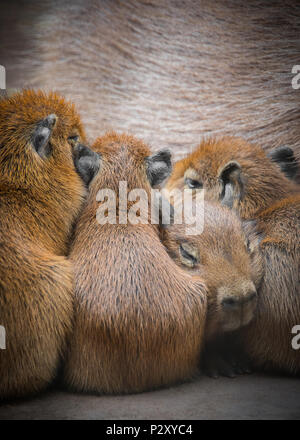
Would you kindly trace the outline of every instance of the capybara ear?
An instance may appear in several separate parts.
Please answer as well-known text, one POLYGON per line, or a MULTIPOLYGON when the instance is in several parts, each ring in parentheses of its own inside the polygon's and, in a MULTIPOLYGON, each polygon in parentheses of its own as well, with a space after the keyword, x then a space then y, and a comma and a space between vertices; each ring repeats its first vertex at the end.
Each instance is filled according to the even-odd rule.
POLYGON ((172 170, 171 155, 170 150, 162 150, 146 158, 147 176, 152 187, 158 185, 164 181, 170 174, 172 170))
POLYGON ((179 246, 179 251, 180 259, 183 265, 193 268, 197 263, 199 263, 199 253, 197 247, 187 242, 182 242, 179 246))
POLYGON ((281 170, 285 175, 285 176, 291 180, 294 180, 298 173, 299 169, 299 164, 294 155, 294 151, 290 147, 284 146, 279 146, 281 147, 276 147, 269 151, 267 155, 274 162, 278 164, 281 170))
POLYGON ((45 158, 50 156, 52 150, 51 146, 49 142, 53 129, 56 125, 57 117, 55 114, 50 114, 45 118, 37 123, 36 127, 32 135, 32 143, 33 147, 40 157, 45 158))
POLYGON ((243 196, 243 189, 242 172, 241 167, 238 162, 234 161, 230 161, 220 170, 219 174, 219 178, 223 184, 223 188, 220 197, 222 204, 232 208, 235 200, 240 201, 243 196))
POLYGON ((79 143, 77 143, 73 149, 73 153, 74 163, 76 170, 86 185, 89 185, 92 180, 98 172, 100 168, 101 155, 95 152, 86 146, 79 143))

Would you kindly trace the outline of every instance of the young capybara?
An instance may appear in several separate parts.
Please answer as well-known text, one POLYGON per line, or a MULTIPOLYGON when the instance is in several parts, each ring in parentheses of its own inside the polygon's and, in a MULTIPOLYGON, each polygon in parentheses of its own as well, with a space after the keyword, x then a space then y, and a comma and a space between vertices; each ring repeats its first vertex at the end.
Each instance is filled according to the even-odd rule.
POLYGON ((279 170, 278 165, 282 168, 282 162, 285 162, 285 174, 293 162, 286 161, 286 152, 269 158, 260 146, 249 144, 241 139, 234 138, 210 139, 202 143, 195 152, 175 165, 174 172, 167 184, 168 191, 175 187, 204 188, 206 200, 214 200, 235 209, 243 219, 256 219, 258 232, 263 232, 264 238, 260 244, 265 274, 258 296, 258 311, 255 319, 247 329, 243 330, 243 344, 250 355, 255 365, 261 368, 296 373, 300 372, 300 354, 291 345, 292 328, 298 324, 300 313, 299 255, 300 249, 299 236, 300 188, 279 170))
POLYGON ((234 376, 241 369, 247 370, 248 366, 241 355, 233 352, 234 334, 243 327, 249 324, 255 315, 257 302, 257 292, 263 276, 263 268, 261 256, 258 247, 260 237, 248 221, 245 226, 233 211, 216 203, 205 202, 203 206, 204 210, 203 233, 192 235, 186 235, 186 223, 168 225, 162 232, 162 240, 172 258, 192 274, 198 274, 204 281, 208 291, 208 306, 205 333, 205 348, 202 357, 202 366, 206 373, 215 377, 219 374, 234 376), (235 366, 231 363, 232 359, 237 362, 235 366))
MULTIPOLYGON (((53 93, 48 94, 27 90, 0 101, 0 305, 0 325, 6 329, 6 349, 0 349, 0 399, 10 398, 36 392, 44 388, 53 378, 59 365, 60 357, 65 347, 66 338, 71 329, 73 290, 73 280, 71 264, 65 257, 72 225, 81 207, 85 193, 85 187, 74 166, 71 144, 85 138, 83 128, 75 108, 61 97, 53 93)), ((82 165, 79 159, 78 167, 82 165)))
POLYGON ((202 141, 195 151, 175 164, 173 172, 166 184, 165 190, 169 192, 176 188, 180 189, 189 188, 195 191, 205 189, 205 200, 217 201, 237 210, 243 219, 255 218, 258 212, 280 199, 284 198, 299 191, 299 186, 289 178, 297 165, 296 159, 292 157, 291 163, 287 162, 291 149, 281 149, 273 150, 268 157, 265 151, 258 145, 249 143, 241 138, 231 137, 223 137, 221 138, 212 138, 202 141), (284 171, 285 175, 280 169, 284 171))
POLYGON ((246 352, 257 368, 269 371, 283 372, 290 374, 300 374, 300 350, 296 350, 292 343, 293 336, 292 331, 294 326, 299 325, 300 317, 300 193, 292 195, 276 202, 271 206, 258 214, 257 227, 263 234, 265 238, 261 241, 260 246, 265 270, 265 274, 259 292, 257 313, 252 323, 242 331, 240 340, 245 348, 246 352))
POLYGON ((206 312, 206 290, 201 278, 194 278, 179 268, 167 253, 159 237, 159 226, 148 222, 150 190, 167 177, 171 169, 170 152, 161 151, 152 155, 143 142, 131 136, 109 133, 95 142, 93 149, 100 155, 100 171, 92 181, 86 205, 77 224, 70 256, 75 272, 75 324, 65 369, 65 381, 71 389, 101 393, 126 393, 143 391, 190 378, 197 370, 202 343, 206 312), (132 190, 138 188, 143 191, 144 209, 138 210, 144 224, 127 219, 134 208, 132 190), (129 200, 127 208, 119 192, 119 185, 126 182, 124 197, 129 200), (108 217, 113 213, 109 221, 99 219, 99 210, 106 213, 108 217), (107 199, 103 205, 105 195, 107 199))

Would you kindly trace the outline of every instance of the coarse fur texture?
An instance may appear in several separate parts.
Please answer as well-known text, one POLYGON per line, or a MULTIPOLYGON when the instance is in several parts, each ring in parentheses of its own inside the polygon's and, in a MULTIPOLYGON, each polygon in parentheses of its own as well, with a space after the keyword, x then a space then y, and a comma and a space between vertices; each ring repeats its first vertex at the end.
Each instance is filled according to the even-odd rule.
POLYGON ((230 183, 232 192, 231 199, 232 208, 236 209, 243 219, 254 219, 260 211, 267 208, 278 200, 299 192, 299 186, 290 180, 280 171, 280 167, 269 158, 263 148, 256 144, 251 144, 241 138, 227 136, 219 138, 210 138, 203 140, 195 150, 185 158, 175 163, 172 174, 165 185, 166 192, 170 192, 176 188, 182 190, 188 187, 186 179, 190 179, 205 190, 205 199, 223 203, 223 198, 226 198, 226 185, 230 183))
POLYGON ((288 197, 275 203, 269 208, 258 214, 257 226, 265 236, 260 245, 265 273, 259 292, 259 297, 256 317, 246 330, 241 331, 241 341, 247 353, 257 368, 267 371, 273 371, 300 375, 300 351, 292 348, 292 330, 295 325, 299 325, 300 309, 300 194, 288 197))
POLYGON ((69 137, 77 135, 84 140, 84 132, 78 115, 73 106, 54 93, 46 94, 40 91, 27 90, 0 101, 0 304, 0 324, 6 328, 6 350, 0 350, 0 399, 22 396, 40 391, 48 385, 54 377, 71 328, 73 297, 73 276, 71 264, 66 258, 72 225, 81 207, 85 193, 83 182, 75 171, 69 137))
POLYGON ((249 323, 253 316, 256 308, 256 301, 248 301, 249 294, 256 294, 256 290, 259 286, 263 275, 263 271, 256 234, 250 230, 247 235, 243 229, 242 223, 236 214, 227 208, 215 203, 204 203, 204 219, 203 232, 195 235, 186 235, 186 229, 187 223, 168 225, 162 233, 163 242, 169 253, 179 265, 189 269, 191 273, 197 273, 202 277, 208 290, 208 309, 206 325, 205 338, 209 340, 223 332, 233 331, 249 323), (224 305, 227 299, 232 301, 232 308, 229 301, 224 305), (238 306, 235 310, 234 304, 238 306))
MULTIPOLYGON (((197 370, 202 344, 206 312, 206 289, 201 278, 194 278, 177 267, 167 253, 160 240, 158 226, 151 224, 119 224, 120 217, 131 210, 134 204, 128 201, 128 208, 123 208, 117 195, 116 224, 99 224, 97 220, 99 210, 104 202, 100 202, 98 191, 103 188, 113 190, 118 195, 120 181, 127 181, 127 193, 136 188, 144 189, 147 196, 146 203, 147 210, 151 187, 147 175, 147 168, 153 160, 169 160, 165 153, 151 156, 148 147, 141 141, 131 136, 109 133, 95 142, 93 149, 101 155, 100 171, 92 181, 86 205, 78 222, 70 256, 75 272, 75 325, 65 369, 65 381, 70 388, 81 391, 101 393, 123 393, 140 392, 191 378, 197 370)), ((105 207, 113 209, 114 200, 105 207)), ((152 171, 151 180, 155 177, 152 171)))
POLYGON ((230 358, 229 354, 233 348, 234 340, 237 336, 240 329, 248 325, 256 314, 257 298, 257 290, 260 286, 263 275, 263 265, 259 245, 260 237, 250 223, 243 225, 238 216, 231 210, 216 203, 205 202, 203 206, 204 212, 203 232, 193 235, 186 235, 187 218, 182 224, 171 224, 162 231, 162 240, 170 255, 176 263, 183 267, 192 274, 198 274, 204 281, 208 291, 208 307, 205 331, 205 347, 202 359, 202 367, 207 374, 214 376, 220 373, 233 377, 240 367, 241 368, 242 357, 235 354, 235 360, 240 360, 235 367, 225 360, 230 358), (226 356, 219 356, 219 351, 226 356))
POLYGON ((243 331, 244 337, 242 343, 257 367, 269 370, 278 370, 294 374, 300 372, 300 354, 291 347, 291 330, 298 322, 300 314, 300 267, 300 244, 299 240, 300 222, 300 188, 279 172, 278 166, 268 158, 262 148, 256 145, 250 145, 242 139, 227 137, 203 141, 193 153, 175 165, 173 174, 167 184, 168 191, 175 187, 184 188, 187 177, 191 179, 188 185, 201 186, 205 189, 206 198, 228 204, 244 219, 256 219, 258 231, 263 233, 264 237, 260 245, 265 273, 258 297, 258 315, 249 328, 243 331))
POLYGON ((149 141, 155 150, 164 147, 170 148, 177 160, 195 147, 203 136, 235 134, 260 143, 266 149, 282 145, 292 147, 300 159, 300 112, 299 101, 300 89, 293 88, 292 79, 299 87, 300 81, 292 71, 293 66, 299 65, 300 3, 296 0, 284 2, 280 0, 254 0, 247 2, 240 0, 181 0, 129 0, 125 2, 101 0, 45 0, 41 2, 30 0, 15 2, 3 0, 0 21, 0 63, 7 68, 7 87, 17 88, 28 86, 58 90, 78 105, 91 139, 110 129, 129 131, 149 141))

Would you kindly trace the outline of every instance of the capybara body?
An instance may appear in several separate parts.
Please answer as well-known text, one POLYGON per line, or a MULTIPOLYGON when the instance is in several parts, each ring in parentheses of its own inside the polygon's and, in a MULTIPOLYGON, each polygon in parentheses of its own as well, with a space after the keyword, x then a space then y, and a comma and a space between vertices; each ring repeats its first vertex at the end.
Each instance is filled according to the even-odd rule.
POLYGON ((265 238, 261 241, 260 248, 262 254, 265 274, 259 291, 257 313, 253 321, 246 329, 242 330, 240 338, 244 348, 256 367, 269 371, 273 371, 300 375, 300 351, 292 347, 292 330, 294 326, 299 325, 300 311, 300 194, 291 196, 279 201, 258 215, 257 226, 262 232, 265 238))
POLYGON ((257 145, 250 145, 242 139, 226 137, 225 138, 204 140, 191 155, 175 164, 174 171, 167 184, 167 190, 186 187, 204 190, 206 199, 216 201, 236 210, 243 219, 256 219, 257 229, 264 237, 260 244, 265 274, 258 296, 258 311, 255 319, 247 329, 243 330, 243 344, 255 364, 261 368, 282 370, 291 373, 297 373, 300 368, 300 354, 291 347, 292 329, 296 324, 300 315, 299 298, 299 260, 299 227, 299 186, 287 178, 279 169, 278 165, 268 158, 262 148, 257 145))
POLYGON ((298 194, 299 186, 288 178, 280 170, 279 163, 273 161, 259 145, 250 143, 241 138, 227 136, 218 138, 210 138, 203 140, 193 152, 175 164, 173 171, 165 186, 167 192, 177 189, 181 190, 188 188, 195 190, 204 190, 204 196, 206 200, 218 202, 230 207, 236 209, 242 219, 254 219, 260 211, 267 208, 278 200, 283 199, 291 194, 298 194))
POLYGON ((25 86, 53 88, 73 100, 78 106, 90 135, 94 137, 117 126, 119 130, 130 131, 150 142, 156 150, 166 145, 178 159, 198 144, 200 137, 211 135, 227 135, 233 133, 259 143, 268 149, 280 145, 287 145, 297 150, 297 157, 300 158, 299 100, 300 80, 294 67, 299 65, 300 3, 296 0, 287 2, 264 0, 245 2, 237 0, 213 1, 133 0, 114 2, 98 0, 60 0, 59 5, 54 0, 15 2, 4 0, 0 21, 1 37, 0 62, 7 68, 7 87, 17 88, 25 86))
MULTIPOLYGON (((101 157, 100 171, 91 183, 88 199, 75 231, 74 241, 70 255, 75 269, 75 326, 65 370, 65 381, 72 389, 101 393, 118 393, 139 392, 190 378, 197 370, 202 344, 206 310, 206 289, 201 279, 192 277, 178 268, 168 255, 159 238, 158 226, 153 224, 120 224, 120 215, 126 215, 130 208, 123 210, 119 196, 116 197, 116 224, 99 224, 95 214, 102 204, 96 201, 98 190, 108 189, 118 193, 120 182, 127 181, 128 191, 141 187, 150 198, 150 180, 153 186, 164 165, 164 152, 151 157, 148 147, 140 141, 130 136, 111 133, 96 141, 93 148, 101 157), (148 165, 152 159, 156 162, 153 169, 148 165), (162 159, 157 161, 162 153, 162 159)), ((111 210, 115 206, 112 199, 111 210)))
POLYGON ((6 350, 0 350, 0 399, 10 398, 36 392, 42 389, 54 378, 67 337, 71 332, 73 289, 73 278, 71 265, 66 258, 68 243, 73 222, 78 214, 85 194, 84 184, 75 170, 69 137, 84 138, 84 132, 79 118, 73 106, 54 93, 47 94, 28 90, 0 101, 0 305, 0 325, 4 326, 6 331, 6 350))

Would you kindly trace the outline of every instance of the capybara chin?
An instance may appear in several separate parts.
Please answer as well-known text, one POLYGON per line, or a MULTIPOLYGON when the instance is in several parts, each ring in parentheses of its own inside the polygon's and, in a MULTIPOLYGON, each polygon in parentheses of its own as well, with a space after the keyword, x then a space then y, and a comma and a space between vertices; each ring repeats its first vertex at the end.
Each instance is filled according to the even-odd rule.
POLYGON ((257 302, 257 292, 263 276, 263 268, 261 256, 258 248, 260 237, 255 231, 254 226, 248 222, 244 225, 233 211, 216 203, 207 202, 203 204, 204 214, 203 232, 195 235, 186 235, 186 221, 182 224, 173 224, 166 227, 162 233, 163 242, 174 261, 192 274, 197 274, 204 280, 208 293, 208 307, 205 331, 205 348, 202 361, 205 372, 214 376, 220 372, 229 376, 234 375, 235 370, 229 361, 225 362, 224 356, 218 358, 217 350, 227 351, 227 359, 232 357, 231 351, 232 346, 222 347, 227 335, 237 335, 239 330, 249 324, 256 314, 257 302))
MULTIPOLYGON (((116 209, 116 224, 99 224, 95 215, 101 207, 99 189, 112 190, 118 194, 119 182, 127 182, 126 198, 134 188, 142 189, 149 198, 151 187, 160 184, 170 171, 170 154, 164 150, 152 155, 143 142, 130 136, 109 133, 95 142, 93 148, 100 156, 100 171, 91 182, 89 196, 76 228, 70 256, 75 269, 75 324, 65 368, 65 381, 72 389, 100 393, 125 393, 140 392, 191 378, 197 370, 202 344, 206 312, 206 290, 201 278, 188 275, 172 261, 160 240, 158 226, 153 224, 135 224, 131 220, 126 224, 120 224, 120 219, 124 212, 119 197, 107 203, 107 209, 116 209)), ((132 203, 128 202, 127 214, 132 203)))
POLYGON ((0 351, 0 399, 11 398, 36 392, 44 388, 54 377, 71 328, 72 314, 73 278, 71 265, 64 256, 67 251, 69 238, 73 223, 81 208, 85 191, 84 184, 75 169, 71 143, 84 139, 84 132, 78 115, 73 106, 54 93, 47 94, 28 90, 0 101, 0 305, 0 325, 6 328, 6 349, 0 351))

